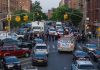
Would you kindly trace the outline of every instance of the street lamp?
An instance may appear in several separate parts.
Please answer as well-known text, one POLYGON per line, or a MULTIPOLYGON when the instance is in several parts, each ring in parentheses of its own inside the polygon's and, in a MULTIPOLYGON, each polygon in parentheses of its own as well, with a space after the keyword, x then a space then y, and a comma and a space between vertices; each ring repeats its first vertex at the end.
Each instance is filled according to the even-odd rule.
POLYGON ((7 14, 8 18, 10 18, 8 21, 9 31, 10 33, 10 26, 11 16, 10 5, 10 0, 8 0, 8 16, 7 14))

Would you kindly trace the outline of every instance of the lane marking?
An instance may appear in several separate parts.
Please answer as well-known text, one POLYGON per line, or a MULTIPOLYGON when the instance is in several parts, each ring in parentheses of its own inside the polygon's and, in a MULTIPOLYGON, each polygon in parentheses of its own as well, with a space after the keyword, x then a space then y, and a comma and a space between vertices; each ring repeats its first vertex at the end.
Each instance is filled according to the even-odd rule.
POLYGON ((67 70, 67 67, 64 67, 64 70, 67 70))
POLYGON ((27 61, 31 59, 31 56, 30 58, 24 59, 25 58, 19 60, 22 62, 23 62, 27 61))
POLYGON ((21 63, 21 65, 25 65, 28 64, 28 65, 32 63, 33 62, 24 62, 26 63, 21 63))
POLYGON ((52 45, 53 49, 55 48, 54 44, 53 47, 52 45))

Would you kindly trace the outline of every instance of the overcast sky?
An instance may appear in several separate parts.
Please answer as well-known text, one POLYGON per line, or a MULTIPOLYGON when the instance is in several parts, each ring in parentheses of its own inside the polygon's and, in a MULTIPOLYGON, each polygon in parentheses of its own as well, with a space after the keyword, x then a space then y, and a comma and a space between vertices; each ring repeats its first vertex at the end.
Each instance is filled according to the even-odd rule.
POLYGON ((47 12, 48 10, 49 9, 58 7, 59 5, 60 0, 32 0, 33 2, 36 1, 40 1, 40 4, 42 7, 43 12, 47 12))

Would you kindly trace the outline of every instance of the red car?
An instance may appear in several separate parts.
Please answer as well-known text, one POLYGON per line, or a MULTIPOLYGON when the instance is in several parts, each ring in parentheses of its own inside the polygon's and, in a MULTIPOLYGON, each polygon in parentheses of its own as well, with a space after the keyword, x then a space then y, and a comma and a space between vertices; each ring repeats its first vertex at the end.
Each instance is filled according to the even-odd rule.
POLYGON ((23 57, 21 56, 29 57, 31 52, 30 50, 24 50, 20 48, 15 45, 11 45, 13 46, 6 46, 0 47, 0 57, 8 56, 12 56, 23 57))

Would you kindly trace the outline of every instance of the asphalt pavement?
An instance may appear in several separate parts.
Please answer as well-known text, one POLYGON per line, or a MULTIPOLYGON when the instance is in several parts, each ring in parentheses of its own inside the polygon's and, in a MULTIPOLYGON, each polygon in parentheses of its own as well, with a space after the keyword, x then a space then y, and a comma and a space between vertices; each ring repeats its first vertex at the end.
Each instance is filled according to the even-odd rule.
MULTIPOLYGON (((58 53, 57 48, 57 41, 48 41, 50 42, 46 42, 48 43, 49 51, 50 52, 48 58, 48 66, 37 67, 38 69, 39 70, 71 70, 70 67, 71 69, 72 58, 72 56, 73 58, 72 53, 58 53)), ((27 66, 31 66, 31 57, 27 58, 22 58, 20 59, 22 64, 22 68, 26 67, 27 66)))

